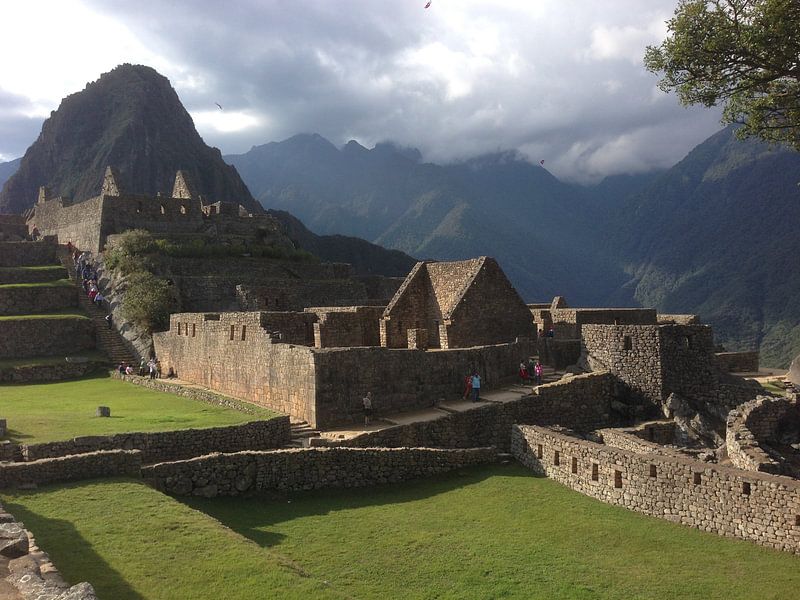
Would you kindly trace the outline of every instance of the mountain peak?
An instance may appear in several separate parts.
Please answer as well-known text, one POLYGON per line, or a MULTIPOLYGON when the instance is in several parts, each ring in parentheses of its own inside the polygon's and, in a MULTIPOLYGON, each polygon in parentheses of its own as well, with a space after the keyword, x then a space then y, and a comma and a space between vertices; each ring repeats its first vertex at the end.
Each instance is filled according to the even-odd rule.
POLYGON ((196 185, 197 192, 209 200, 233 202, 243 205, 252 212, 262 212, 262 208, 253 198, 234 168, 223 162, 219 150, 206 145, 196 130, 194 124, 168 79, 150 67, 125 63, 102 75, 83 89, 64 98, 59 107, 44 123, 39 137, 27 151, 18 170, 6 183, 0 195, 0 212, 22 212, 33 204, 39 187, 46 184, 56 194, 80 201, 97 195, 103 184, 105 166, 110 165, 118 170, 117 183, 128 192, 152 195, 170 192, 176 170, 184 170, 196 185))

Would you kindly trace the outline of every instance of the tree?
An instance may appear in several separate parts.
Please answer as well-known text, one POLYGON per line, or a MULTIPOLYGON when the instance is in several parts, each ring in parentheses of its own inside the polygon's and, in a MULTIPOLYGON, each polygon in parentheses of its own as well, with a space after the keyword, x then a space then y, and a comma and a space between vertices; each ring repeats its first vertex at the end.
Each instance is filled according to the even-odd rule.
POLYGON ((740 137, 756 136, 769 141, 785 142, 800 151, 800 0, 680 0, 674 17, 667 22, 669 37, 659 46, 648 46, 643 62, 649 71, 663 75, 658 87, 666 92, 675 90, 682 104, 724 105, 722 123, 739 123, 743 125, 737 132, 740 137))

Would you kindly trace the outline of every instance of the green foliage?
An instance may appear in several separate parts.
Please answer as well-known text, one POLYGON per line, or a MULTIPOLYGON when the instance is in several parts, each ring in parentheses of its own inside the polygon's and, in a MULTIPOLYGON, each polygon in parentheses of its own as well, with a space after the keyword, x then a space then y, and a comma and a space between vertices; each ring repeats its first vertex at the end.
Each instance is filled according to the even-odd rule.
POLYGON ((129 230, 119 235, 104 253, 104 263, 110 269, 116 271, 123 275, 127 275, 134 272, 147 270, 149 266, 146 256, 156 250, 155 241, 150 233, 144 230, 129 230))
POLYGON ((670 35, 660 46, 647 48, 644 60, 647 70, 664 75, 658 86, 665 91, 676 91, 682 103, 710 106, 724 103, 723 122, 745 124, 739 131, 740 136, 758 136, 765 140, 786 142, 800 151, 800 69, 797 64, 800 53, 800 3, 794 0, 680 0, 674 16, 667 24, 670 35))
POLYGON ((128 276, 122 311, 124 318, 151 331, 168 327, 170 314, 176 306, 176 301, 173 290, 166 280, 146 271, 137 271, 128 276))
MULTIPOLYGON (((142 431, 162 431, 233 425, 274 417, 277 413, 251 405, 246 408, 252 414, 175 395, 156 391, 112 378, 105 374, 69 381, 28 384, 14 384, 0 385, 0 413, 10 422, 8 438, 16 442, 37 443, 70 439, 76 436, 95 435, 142 431), (112 415, 111 419, 95 417, 95 410, 98 405, 110 406, 112 415)), ((16 361, 0 361, 0 368, 18 366, 24 364, 47 364, 47 359, 20 359, 16 361)), ((102 355, 87 353, 79 353, 90 358, 102 359, 102 355)))
POLYGON ((188 498, 186 505, 138 482, 119 480, 88 482, 31 490, 6 491, 2 504, 29 527, 68 581, 92 581, 100 598, 151 600, 186 599, 201 600, 267 598, 457 599, 500 598, 541 599, 772 599, 796 597, 798 557, 655 519, 590 499, 549 479, 535 477, 520 466, 489 466, 402 484, 359 489, 212 499, 188 498))

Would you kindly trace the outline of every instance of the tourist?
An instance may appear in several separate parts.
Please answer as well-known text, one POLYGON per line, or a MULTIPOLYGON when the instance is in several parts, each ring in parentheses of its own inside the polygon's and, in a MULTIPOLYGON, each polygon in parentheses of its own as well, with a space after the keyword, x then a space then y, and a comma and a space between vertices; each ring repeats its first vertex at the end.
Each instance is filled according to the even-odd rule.
POLYGON ((480 393, 481 383, 481 378, 477 371, 474 371, 471 378, 471 387, 473 399, 472 402, 478 402, 480 393))
POLYGON ((363 405, 364 419, 364 423, 365 427, 369 425, 373 410, 371 392, 367 392, 365 396, 362 401, 363 405))
POLYGON ((118 367, 118 372, 121 374, 125 374, 126 368, 126 364, 124 361, 120 363, 118 367))
POLYGON ((554 331, 553 327, 550 327, 547 333, 547 337, 552 338, 554 338, 554 331))
POLYGON ((114 318, 115 317, 111 316, 111 312, 106 315, 106 324, 107 324, 109 329, 111 329, 111 322, 114 318))
POLYGON ((156 359, 155 363, 156 373, 156 378, 161 379, 162 377, 162 367, 160 361, 161 360, 156 359))
POLYGON ((151 358, 148 362, 149 374, 150 379, 155 379, 156 377, 156 367, 155 360, 151 358))
POLYGON ((145 377, 144 376, 146 375, 147 371, 147 365, 146 361, 144 357, 142 357, 140 361, 139 370, 139 376, 145 377))
POLYGON ((541 385, 542 381, 543 368, 540 362, 536 361, 534 369, 535 380, 537 385, 541 385))
POLYGON ((524 385, 526 383, 530 380, 530 378, 527 366, 523 360, 519 365, 519 371, 520 383, 524 385))
POLYGON ((130 365, 128 365, 125 370, 125 374, 129 376, 131 376, 134 374, 134 370, 132 366, 130 365))
POLYGON ((466 376, 464 381, 465 387, 462 399, 466 400, 470 397, 472 389, 472 374, 468 372, 466 376))
POLYGON ((105 300, 105 298, 99 290, 98 290, 95 296, 93 301, 98 307, 102 307, 102 304, 105 300))

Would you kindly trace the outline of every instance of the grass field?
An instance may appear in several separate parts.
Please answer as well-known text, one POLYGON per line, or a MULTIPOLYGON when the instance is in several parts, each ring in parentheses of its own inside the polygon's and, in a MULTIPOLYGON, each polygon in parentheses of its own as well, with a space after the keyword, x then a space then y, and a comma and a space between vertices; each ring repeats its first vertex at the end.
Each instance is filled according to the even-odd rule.
POLYGON ((0 273, 7 272, 20 272, 33 271, 40 272, 45 271, 62 272, 66 270, 63 265, 52 265, 21 266, 15 267, 0 267, 0 273))
POLYGON ((18 442, 33 443, 68 439, 79 435, 96 435, 135 431, 158 431, 232 425, 275 416, 274 412, 253 407, 258 413, 253 415, 231 409, 152 390, 112 378, 104 374, 77 380, 49 383, 0 385, 0 413, 8 422, 8 439, 18 442), (110 407, 112 416, 108 418, 95 417, 95 409, 101 405, 110 407))
POLYGON ((185 599, 304 598, 311 592, 315 598, 492 598, 783 599, 797 597, 800 584, 800 558, 744 542, 721 538, 600 503, 515 466, 476 468, 438 479, 359 490, 326 491, 247 498, 191 499, 184 505, 136 482, 109 481, 3 494, 5 506, 35 532, 38 541, 70 581, 90 580, 104 599, 185 599))

